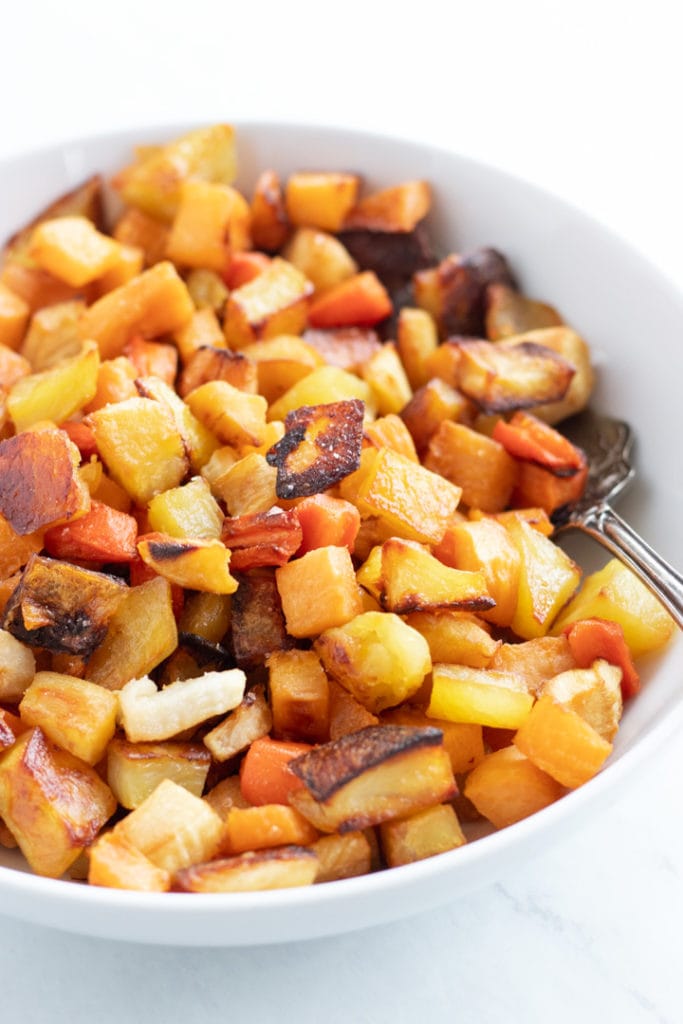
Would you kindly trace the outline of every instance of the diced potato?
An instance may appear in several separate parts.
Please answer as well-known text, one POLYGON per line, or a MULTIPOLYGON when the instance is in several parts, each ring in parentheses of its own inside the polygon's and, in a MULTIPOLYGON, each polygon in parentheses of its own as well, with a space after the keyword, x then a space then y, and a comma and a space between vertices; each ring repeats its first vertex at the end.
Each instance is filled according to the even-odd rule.
POLYGON ((411 386, 415 390, 425 385, 430 377, 427 367, 427 360, 436 350, 439 342, 437 326, 434 319, 429 312, 423 309, 405 306, 401 309, 398 316, 396 341, 397 349, 411 386))
POLYGON ((76 355, 82 350, 83 342, 79 334, 78 323, 87 305, 81 300, 71 300, 50 305, 35 312, 31 318, 29 327, 21 346, 21 354, 30 361, 34 372, 46 370, 65 359, 76 355))
POLYGON ((244 695, 245 675, 239 668, 217 672, 207 672, 195 678, 179 680, 159 690, 148 677, 132 679, 124 685, 119 694, 120 720, 128 740, 132 742, 163 740, 177 736, 188 728, 194 727, 215 716, 223 714, 238 706, 244 695))
POLYGON ((112 832, 101 834, 88 851, 89 862, 88 879, 89 884, 113 888, 149 892, 167 892, 171 886, 171 876, 169 872, 154 865, 147 857, 125 838, 112 832))
POLYGON ((162 403, 150 398, 129 398, 94 411, 89 418, 102 459, 113 477, 138 504, 144 505, 157 494, 179 485, 187 471, 188 463, 185 446, 172 411, 162 403))
POLYGON ((236 174, 234 128, 226 124, 217 124, 204 128, 196 129, 173 141, 151 152, 149 156, 124 169, 115 177, 114 182, 125 202, 165 221, 171 221, 178 208, 183 183, 190 179, 231 184, 236 174))
POLYGON ((316 879, 318 868, 318 860, 312 849, 296 846, 287 846, 274 849, 249 852, 235 857, 219 859, 178 872, 175 881, 180 891, 208 893, 247 892, 297 887, 311 885, 316 879))
POLYGON ((204 735, 203 741, 215 761, 222 762, 226 761, 247 749, 253 741, 269 734, 273 724, 271 708, 265 698, 263 687, 258 685, 246 693, 236 708, 221 722, 204 735))
POLYGON ((95 397, 100 359, 97 345, 93 342, 83 342, 79 354, 66 359, 43 371, 23 377, 12 386, 7 399, 8 410, 17 432, 26 430, 39 421, 48 420, 60 424, 69 419, 95 397))
POLYGON ((4 284, 0 282, 0 343, 14 350, 19 348, 23 340, 30 316, 30 310, 28 304, 19 296, 12 291, 4 284))
POLYGON ((445 565, 433 556, 424 546, 398 538, 390 538, 381 547, 381 582, 380 601, 387 610, 401 614, 422 610, 450 607, 473 611, 489 609, 493 604, 482 572, 454 569, 445 565))
POLYGON ((218 814, 204 801, 169 779, 163 779, 145 801, 114 826, 114 835, 128 842, 142 853, 156 866, 172 873, 210 858, 216 853, 224 824, 218 814))
POLYGON ((48 429, 37 431, 28 431, 0 441, 0 513, 13 530, 23 538, 45 528, 63 523, 86 513, 90 507, 90 494, 78 471, 80 453, 62 430, 48 429))
POLYGON ((224 821, 231 807, 248 807, 253 805, 242 794, 239 775, 231 775, 223 779, 209 790, 203 797, 224 821))
POLYGON ((118 702, 114 694, 98 685, 72 676, 48 671, 42 671, 37 673, 23 696, 19 709, 22 720, 30 726, 39 726, 45 735, 60 747, 86 763, 94 765, 100 761, 115 732, 118 702))
POLYGON ((230 348, 240 349, 257 340, 269 338, 282 334, 300 334, 306 324, 309 300, 314 286, 296 267, 280 257, 275 257, 264 271, 252 280, 231 292, 226 305, 224 324, 225 338, 230 348))
POLYGON ((334 172, 300 172, 289 176, 285 189, 285 200, 287 215, 291 223, 296 226, 308 226, 335 233, 341 229, 347 215, 354 206, 360 185, 360 180, 357 175, 334 172))
POLYGON ((296 230, 283 252, 284 257, 302 272, 313 285, 317 293, 323 292, 358 273, 358 265, 340 240, 328 232, 309 227, 301 227, 296 230))
POLYGON ((170 385, 157 377, 145 376, 136 378, 135 384, 136 390, 141 397, 156 400, 171 412, 184 447, 191 467, 196 472, 200 471, 219 445, 219 441, 209 428, 202 423, 170 385))
POLYGON ((0 702, 12 704, 19 701, 30 684, 35 674, 36 666, 34 653, 30 648, 16 639, 12 634, 5 629, 0 629, 0 702))
POLYGON ((509 729, 516 729, 524 722, 533 707, 534 699, 527 689, 523 679, 514 675, 483 669, 475 669, 465 666, 438 664, 433 667, 431 696, 427 712, 428 717, 457 722, 464 722, 509 729))
POLYGON ((145 535, 138 540, 137 550, 144 563, 172 583, 188 589, 218 594, 233 594, 238 586, 237 580, 230 574, 230 552, 219 539, 177 538, 157 533, 145 535))
POLYGON ((345 625, 360 612, 360 599, 351 557, 347 547, 326 546, 317 548, 277 569, 275 576, 289 635, 296 637, 314 637, 328 628, 345 625))
POLYGON ((517 606, 511 624, 513 631, 520 637, 527 639, 545 635, 549 630, 559 611, 566 603, 578 587, 581 573, 578 567, 561 548, 525 522, 515 518, 506 525, 521 555, 521 570, 517 606))
POLYGON ((524 642, 504 643, 499 646, 492 659, 489 667, 497 671, 508 672, 524 677, 529 692, 537 694, 546 680, 577 667, 566 637, 543 636, 530 639, 524 642))
POLYGON ((49 741, 41 730, 35 727, 22 734, 0 760, 0 816, 10 828, 30 866, 36 874, 56 878, 62 875, 97 834, 116 809, 116 802, 112 793, 93 768, 49 741))
POLYGON ((466 665, 475 668, 488 668, 502 641, 493 638, 483 623, 474 616, 452 609, 446 608, 433 611, 418 611, 410 613, 406 618, 406 622, 424 636, 428 643, 433 663, 452 663, 466 665))
MULTIPOLYGON (((228 351, 226 345, 222 329, 215 311, 211 306, 206 305, 196 309, 189 320, 178 330, 174 334, 174 338, 182 363, 186 365, 196 352, 206 347, 228 351)), ((193 388, 186 388, 180 394, 184 394, 193 388)))
POLYGON ((479 812, 497 828, 503 828, 535 813, 559 799, 565 793, 562 785, 526 757, 514 745, 491 752, 470 772, 465 783, 464 794, 475 806, 479 812))
POLYGON ((320 862, 315 882, 319 883, 368 874, 372 867, 372 850, 366 834, 361 831, 352 831, 342 835, 333 834, 320 836, 310 847, 320 862))
MULTIPOLYGON (((184 367, 178 383, 178 394, 184 398, 202 385, 214 381, 224 381, 241 391, 251 394, 256 394, 258 380, 255 360, 243 353, 231 352, 224 345, 203 344, 195 350, 186 354, 184 367)), ((214 316, 211 310, 201 310, 195 315, 207 314, 214 316)), ((259 341, 258 345, 268 344, 259 341)))
POLYGON ((386 447, 416 463, 420 463, 413 440, 403 420, 394 414, 388 414, 364 425, 364 439, 372 444, 375 448, 380 449, 386 447))
POLYGON ((459 847, 465 844, 466 840, 454 809, 450 804, 440 804, 417 812, 397 821, 384 822, 380 826, 381 844, 388 866, 393 867, 415 862, 459 847))
POLYGON ((106 779, 119 804, 126 809, 134 809, 144 802, 164 779, 169 779, 198 797, 202 795, 211 762, 210 754, 200 743, 180 742, 145 742, 133 743, 121 737, 114 737, 107 747, 106 779))
POLYGON ((521 554, 503 525, 490 518, 483 518, 477 521, 453 523, 448 526, 440 542, 434 550, 435 556, 446 564, 463 570, 482 571, 490 595, 496 603, 493 607, 480 612, 484 619, 501 626, 510 626, 516 609, 521 568, 521 554))
POLYGON ((277 738, 316 742, 323 742, 329 738, 329 684, 319 659, 313 651, 292 650, 274 652, 267 661, 269 698, 272 711, 273 735, 277 738))
POLYGON ((364 612, 357 615, 344 625, 322 631, 314 645, 326 671, 352 693, 354 697, 374 714, 408 699, 416 693, 431 668, 431 660, 426 640, 394 613, 364 612))
POLYGON ((566 706, 557 702, 549 694, 540 697, 514 737, 514 744, 532 763, 555 779, 563 786, 573 789, 585 783, 599 771, 612 750, 612 745, 605 739, 580 715, 566 706))
POLYGON ((493 283, 487 291, 487 305, 485 319, 487 338, 492 341, 499 341, 505 338, 519 335, 532 330, 560 326, 563 322, 558 312, 551 306, 528 297, 504 283, 493 283))
POLYGON ((341 401, 358 399, 364 403, 366 416, 373 417, 375 409, 374 399, 369 385, 354 375, 334 366, 324 366, 314 370, 289 388, 282 396, 269 407, 268 414, 269 420, 285 420, 287 414, 303 406, 329 404, 341 401))
POLYGON ((419 388, 401 411, 401 415, 411 434, 417 449, 422 453, 426 450, 432 437, 445 420, 457 421, 464 420, 470 415, 471 404, 462 394, 448 384, 434 376, 419 388))
POLYGON ((394 343, 386 342, 378 352, 370 358, 361 371, 362 378, 370 385, 376 401, 377 409, 380 415, 399 414, 412 398, 412 390, 394 343))
POLYGON ((300 337, 293 335, 278 335, 280 336, 259 341, 245 347, 241 354, 255 362, 258 381, 258 390, 266 399, 269 405, 274 403, 291 387, 314 370, 324 365, 324 358, 300 337))
POLYGON ((289 801, 321 831, 346 833, 408 815, 422 808, 435 805, 452 796, 455 786, 448 756, 442 746, 440 732, 436 729, 419 729, 397 726, 373 726, 316 748, 290 762, 291 770, 304 782, 304 788, 290 792, 289 801))
POLYGON ((200 386, 186 396, 187 405, 200 422, 215 435, 221 444, 238 446, 242 444, 259 445, 265 435, 267 403, 263 396, 244 393, 225 381, 211 381, 200 386))
POLYGON ((231 605, 229 596, 198 592, 186 595, 179 621, 179 631, 189 633, 207 640, 212 643, 220 643, 230 627, 231 605))
POLYGON ((56 219, 43 221, 33 231, 29 247, 29 255, 42 268, 73 287, 79 288, 102 276, 118 260, 119 244, 106 235, 99 232, 88 218, 81 216, 65 216, 56 219))
POLYGON ((612 742, 617 732, 623 708, 621 689, 622 670, 602 659, 597 659, 591 668, 567 670, 549 678, 539 687, 538 696, 549 695, 557 702, 580 714, 607 742, 612 742))
POLYGON ((171 602, 171 590, 169 582, 159 576, 129 589, 112 617, 105 637, 88 661, 85 677, 111 690, 118 690, 128 681, 145 675, 173 653, 178 643, 178 632, 171 602))
POLYGON ((223 521, 223 514, 206 481, 199 476, 179 487, 170 489, 152 498, 148 506, 148 521, 151 529, 178 538, 194 537, 203 539, 220 538, 223 521))
POLYGON ((633 657, 637 658, 646 653, 659 649, 669 641, 675 629, 673 619, 647 588, 626 565, 617 559, 611 559, 601 569, 587 577, 579 591, 563 610, 553 627, 552 633, 558 635, 571 623, 581 619, 602 618, 617 622, 622 626, 625 638, 633 657))

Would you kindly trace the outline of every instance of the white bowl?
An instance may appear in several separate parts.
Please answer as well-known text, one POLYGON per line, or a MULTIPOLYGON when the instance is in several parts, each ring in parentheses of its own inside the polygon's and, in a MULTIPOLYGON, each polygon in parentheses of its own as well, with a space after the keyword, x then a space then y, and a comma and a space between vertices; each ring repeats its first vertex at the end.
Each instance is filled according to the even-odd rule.
MULTIPOLYGON (((297 169, 347 169, 361 172, 370 187, 420 177, 430 180, 435 196, 431 231, 444 252, 491 244, 507 255, 526 293, 554 304, 591 345, 599 371, 595 407, 630 420, 637 435, 638 481, 619 509, 663 555, 679 566, 683 561, 683 495, 676 451, 681 425, 680 406, 682 297, 643 258, 584 214, 544 192, 489 166, 428 146, 346 130, 261 123, 238 126, 240 185, 249 189, 259 171, 272 166, 284 174, 297 169)), ((0 849, 0 912, 40 924, 89 935, 140 942, 181 945, 232 946, 274 943, 340 933, 402 917, 453 900, 475 887, 507 876, 518 860, 537 855, 626 788, 631 771, 652 756, 683 720, 683 638, 679 634, 664 653, 643 665, 644 690, 627 708, 612 756, 600 776, 537 815, 452 852, 416 864, 360 878, 301 889, 230 895, 138 894, 40 878, 28 873, 17 853, 0 849)), ((0 165, 0 241, 54 197, 71 188, 93 171, 110 172, 129 161, 133 144, 171 139, 189 127, 174 125, 92 138, 34 153, 0 165)), ((607 560, 594 546, 582 541, 572 547, 572 553, 589 569, 607 560)))

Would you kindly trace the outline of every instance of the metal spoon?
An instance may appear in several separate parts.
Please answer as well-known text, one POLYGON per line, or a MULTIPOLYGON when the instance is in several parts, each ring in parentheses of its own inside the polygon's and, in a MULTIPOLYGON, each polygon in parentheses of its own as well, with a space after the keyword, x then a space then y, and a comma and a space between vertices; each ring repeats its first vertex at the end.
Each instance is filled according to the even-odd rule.
POLYGON ((636 475, 630 460, 633 443, 633 432, 625 422, 601 416, 587 410, 563 422, 560 429, 574 444, 583 449, 588 459, 589 471, 585 492, 581 499, 557 510, 552 517, 556 534, 571 528, 580 530, 595 539, 614 555, 630 566, 673 616, 679 627, 683 629, 683 576, 652 549, 612 508, 610 502, 623 492, 636 475))

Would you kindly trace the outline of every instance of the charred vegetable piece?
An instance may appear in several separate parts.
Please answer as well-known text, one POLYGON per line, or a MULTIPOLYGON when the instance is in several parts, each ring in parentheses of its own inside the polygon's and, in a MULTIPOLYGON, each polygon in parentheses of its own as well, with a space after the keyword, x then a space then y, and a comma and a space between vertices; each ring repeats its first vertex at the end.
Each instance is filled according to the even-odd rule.
POLYGON ((273 651, 287 649, 295 643, 287 634, 282 606, 273 571, 268 569, 258 569, 246 574, 240 578, 239 586, 232 598, 232 643, 234 656, 238 665, 245 668, 263 664, 265 660, 273 651))
POLYGON ((279 498, 302 497, 322 492, 359 468, 363 433, 364 403, 357 398, 323 405, 303 406, 286 415, 284 437, 273 446, 266 455, 268 463, 277 467, 276 491, 279 498))
POLYGON ((321 831, 345 833, 409 814, 447 799, 456 791, 449 758, 443 747, 440 729, 393 726, 372 726, 318 747, 291 762, 290 768, 303 782, 306 788, 290 793, 290 802, 321 831))
POLYGON ((304 536, 295 511, 286 511, 275 507, 266 512, 226 518, 223 523, 221 540, 231 552, 230 567, 234 572, 241 572, 262 566, 282 566, 298 551, 304 536))
POLYGON ((512 346, 503 346, 482 340, 463 339, 456 342, 458 358, 456 373, 457 387, 485 413, 502 413, 560 401, 568 391, 575 368, 561 356, 550 349, 532 342, 525 342, 512 346))
POLYGON ((303 340, 320 354, 328 365, 352 372, 357 372, 364 363, 381 348, 381 341, 376 331, 370 327, 352 327, 325 328, 308 328, 303 335, 303 340))
POLYGON ((18 639, 34 647, 41 647, 53 651, 89 656, 105 637, 111 618, 126 594, 126 585, 116 578, 66 563, 35 555, 29 560, 20 580, 5 609, 3 627, 18 639))
POLYGON ((543 328, 560 326, 564 323, 558 312, 552 306, 527 297, 505 283, 497 282, 489 285, 486 294, 486 313, 485 317, 486 335, 490 341, 494 341, 521 334, 527 331, 543 328))
POLYGON ((417 305, 431 313, 436 320, 442 339, 452 335, 465 335, 484 336, 485 299, 488 286, 494 283, 501 282, 514 287, 514 279, 505 258, 493 248, 480 248, 464 254, 450 254, 435 267, 419 271, 413 277, 413 288, 417 305))
POLYGON ((23 432, 0 442, 0 511, 18 535, 25 536, 45 527, 56 525, 88 511, 90 496, 77 471, 81 455, 64 432, 57 430, 23 432))
POLYGON ((239 856, 215 860, 204 864, 199 864, 178 872, 175 878, 175 885, 181 892, 220 893, 253 891, 288 888, 309 885, 315 881, 318 869, 318 860, 312 849, 292 845, 277 848, 244 853, 239 856))
POLYGON ((427 232, 423 227, 418 226, 409 231, 394 230, 390 231, 363 228, 345 229, 338 236, 354 260, 361 269, 374 271, 382 282, 392 291, 410 281, 412 275, 432 265, 435 260, 427 232))

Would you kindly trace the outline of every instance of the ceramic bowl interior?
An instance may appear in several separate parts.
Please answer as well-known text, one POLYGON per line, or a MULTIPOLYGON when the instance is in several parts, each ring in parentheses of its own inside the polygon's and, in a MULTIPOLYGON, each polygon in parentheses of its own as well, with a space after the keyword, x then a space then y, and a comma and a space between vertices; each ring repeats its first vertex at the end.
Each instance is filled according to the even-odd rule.
MULTIPOLYGON (((237 126, 240 186, 249 192, 259 171, 272 166, 280 171, 346 169, 360 172, 369 188, 418 177, 428 179, 435 192, 430 231, 443 253, 491 244, 506 254, 526 294, 552 303, 590 343, 599 376, 593 404, 599 410, 628 419, 636 433, 637 481, 618 508, 669 561, 683 565, 683 486, 675 444, 680 431, 681 332, 683 299, 638 253, 577 209, 497 169, 436 148, 352 131, 254 122, 237 126)), ((665 652, 643 663, 644 691, 628 706, 610 761, 599 777, 542 812, 514 826, 427 861, 365 877, 303 889, 221 896, 135 894, 39 878, 27 872, 17 852, 0 849, 0 912, 56 928, 121 940, 184 945, 253 945, 333 934, 384 922, 453 900, 475 887, 505 876, 519 859, 537 855, 626 788, 630 772, 669 741, 683 718, 683 642, 679 634, 665 652)), ((76 185, 93 171, 111 172, 130 160, 133 145, 174 138, 189 126, 167 125, 65 144, 0 164, 0 240, 10 235, 47 202, 76 185)), ((569 551, 588 571, 605 562, 606 556, 589 541, 570 541, 569 551)))

